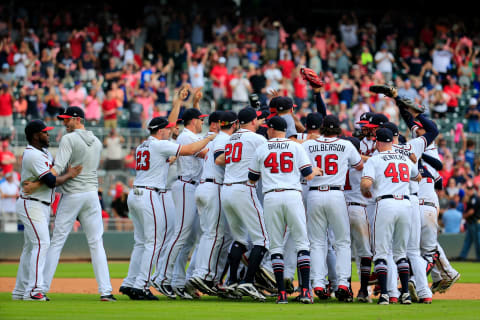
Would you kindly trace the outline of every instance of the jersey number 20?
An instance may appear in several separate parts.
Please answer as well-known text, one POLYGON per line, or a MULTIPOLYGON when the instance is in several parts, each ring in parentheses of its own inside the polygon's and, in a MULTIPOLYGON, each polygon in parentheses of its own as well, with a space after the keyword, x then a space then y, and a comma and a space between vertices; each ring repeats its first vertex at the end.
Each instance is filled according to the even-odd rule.
POLYGON ((241 160, 242 150, 243 144, 240 142, 238 142, 234 144, 226 144, 225 149, 225 163, 227 164, 231 162, 236 163, 234 162, 238 162, 241 160))
POLYGON ((271 152, 264 161, 264 166, 267 168, 271 168, 271 173, 279 173, 280 170, 283 173, 287 173, 292 172, 293 168, 293 154, 290 152, 283 152, 280 154, 279 161, 278 160, 277 153, 273 152, 271 152))
POLYGON ((150 164, 150 152, 148 151, 138 151, 136 155, 136 170, 139 171, 144 171, 149 170, 150 164))

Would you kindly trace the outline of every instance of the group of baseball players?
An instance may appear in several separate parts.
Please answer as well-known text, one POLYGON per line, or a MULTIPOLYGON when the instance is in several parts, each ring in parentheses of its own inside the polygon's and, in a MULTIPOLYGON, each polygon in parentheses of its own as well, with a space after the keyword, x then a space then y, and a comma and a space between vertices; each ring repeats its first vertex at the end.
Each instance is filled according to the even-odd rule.
MULTIPOLYGON (((370 87, 371 92, 394 98, 413 136, 408 142, 384 115, 367 112, 360 117, 361 137, 343 137, 339 119, 329 114, 320 94, 321 82, 309 71, 307 79, 312 86, 318 109, 306 117, 306 132, 297 134, 298 120, 292 114, 294 106, 291 98, 279 96, 271 98, 269 111, 260 111, 250 106, 238 111, 217 111, 205 116, 198 108, 199 93, 195 93, 194 106, 182 113, 183 131, 179 134, 178 119, 181 102, 189 93, 184 87, 175 95, 170 116, 153 118, 148 125, 150 136, 136 148, 136 176, 128 198, 128 205, 134 228, 134 244, 127 276, 119 290, 133 300, 159 300, 150 290, 151 286, 170 299, 198 299, 202 294, 215 295, 227 299, 241 299, 244 295, 263 302, 267 293, 277 295, 279 304, 288 303, 287 296, 295 291, 293 280, 297 270, 299 295, 294 300, 307 304, 313 303, 314 294, 323 301, 332 297, 344 302, 352 302, 354 297, 351 287, 352 257, 356 262, 361 286, 356 298, 360 302, 371 302, 371 295, 379 295, 378 303, 431 303, 433 292, 446 292, 461 276, 452 268, 437 240, 438 199, 435 190, 442 165, 434 141, 438 133, 436 125, 422 114, 422 107, 397 95, 396 88, 383 85, 370 87), (200 136, 206 119, 210 130, 204 137, 200 136), (430 273, 434 284, 429 288, 427 278, 430 273)), ((16 207, 25 224, 25 243, 13 298, 45 301, 63 245, 76 217, 83 225, 92 254, 92 260, 102 300, 113 301, 105 253, 101 238, 103 232, 96 193, 100 144, 96 138, 83 127, 83 111, 76 107, 69 107, 61 116, 69 133, 62 138, 55 162, 47 151, 49 127, 37 120, 30 122, 25 130, 29 144, 25 151, 22 166, 22 195, 16 207), (59 184, 62 194, 51 241, 48 232, 49 207, 53 188, 59 184)))

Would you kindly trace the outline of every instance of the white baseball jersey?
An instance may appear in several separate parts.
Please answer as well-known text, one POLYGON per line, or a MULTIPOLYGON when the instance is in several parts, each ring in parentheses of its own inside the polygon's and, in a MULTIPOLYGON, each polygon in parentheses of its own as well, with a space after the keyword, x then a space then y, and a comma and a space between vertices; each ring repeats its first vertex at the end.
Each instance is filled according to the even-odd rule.
MULTIPOLYGON (((37 181, 49 172, 53 165, 53 158, 47 149, 40 150, 30 145, 28 145, 24 151, 22 159, 21 180, 21 186, 26 181, 37 181)), ((29 195, 24 195, 23 190, 21 191, 21 195, 27 198, 29 197, 48 202, 53 202, 54 188, 50 188, 43 183, 39 188, 29 195)))
POLYGON ((369 140, 365 137, 361 140, 360 147, 360 151, 361 155, 370 156, 373 154, 376 149, 376 145, 375 140, 369 140))
POLYGON ((363 170, 362 178, 370 178, 373 182, 373 199, 385 195, 396 195, 401 196, 410 194, 409 187, 410 179, 418 176, 418 170, 416 165, 411 162, 409 158, 402 154, 396 152, 392 150, 389 151, 381 152, 371 157, 366 163, 363 170))
POLYGON ((230 137, 226 144, 224 149, 225 153, 225 172, 224 183, 231 183, 248 181, 248 169, 255 154, 258 147, 266 143, 267 140, 262 136, 246 129, 240 129, 230 137))
POLYGON ((353 202, 363 204, 367 204, 368 200, 363 196, 360 190, 360 183, 362 175, 362 171, 354 168, 350 168, 347 172, 344 188, 344 194, 346 202, 353 202))
POLYGON ((262 176, 262 191, 265 192, 275 189, 294 189, 302 192, 300 181, 301 175, 301 170, 312 166, 309 158, 302 146, 294 141, 283 138, 274 138, 258 148, 249 168, 252 173, 262 176))
POLYGON ((154 138, 156 137, 148 136, 150 137, 137 147, 136 152, 136 176, 134 182, 134 186, 145 186, 154 188, 165 189, 166 187, 169 166, 168 159, 172 156, 178 156, 181 146, 167 140, 161 140, 154 138))
POLYGON ((314 140, 309 140, 303 143, 302 145, 306 151, 312 163, 322 169, 323 169, 323 175, 314 177, 313 179, 308 182, 309 186, 319 186, 323 185, 338 186, 344 186, 346 179, 347 172, 350 166, 355 167, 361 163, 361 156, 350 141, 337 138, 328 138, 323 136, 314 140))
MULTIPOLYGON (((177 160, 177 172, 178 176, 182 176, 183 180, 189 181, 190 180, 199 181, 202 173, 203 165, 203 159, 196 156, 195 154, 191 156, 180 156, 177 160)), ((177 139, 177 143, 181 145, 185 145, 193 143, 202 139, 194 133, 186 128, 184 128, 182 132, 177 139)))
POLYGON ((214 179, 218 183, 223 183, 224 176, 225 170, 224 166, 220 166, 215 164, 215 154, 218 152, 223 152, 226 144, 230 137, 229 135, 222 131, 220 131, 213 141, 209 142, 207 146, 208 150, 205 160, 203 170, 202 176, 202 180, 207 179, 214 179))

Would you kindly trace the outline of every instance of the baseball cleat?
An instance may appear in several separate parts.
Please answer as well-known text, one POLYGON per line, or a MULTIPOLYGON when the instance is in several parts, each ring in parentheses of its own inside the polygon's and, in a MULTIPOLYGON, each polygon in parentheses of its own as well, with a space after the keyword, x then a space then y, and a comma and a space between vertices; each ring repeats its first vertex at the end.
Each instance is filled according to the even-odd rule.
POLYGON ((135 300, 132 296, 132 292, 133 288, 132 287, 122 286, 119 288, 119 292, 123 294, 123 295, 127 295, 130 299, 135 300))
POLYGON ((329 297, 328 293, 326 292, 324 288, 320 287, 316 287, 313 289, 316 296, 321 300, 327 300, 329 297))
POLYGON ((431 288, 432 293, 435 293, 440 291, 440 289, 444 282, 443 278, 442 280, 434 282, 432 284, 430 290, 431 288))
POLYGON ((419 298, 416 290, 416 286, 414 282, 410 280, 409 279, 408 286, 408 287, 412 302, 418 302, 419 298))
POLYGON ((451 279, 445 280, 441 284, 439 291, 440 293, 444 293, 447 291, 460 279, 461 275, 460 273, 457 273, 457 275, 451 279))
POLYGON ((279 304, 288 304, 287 296, 286 291, 280 291, 280 294, 279 292, 278 297, 276 303, 279 304))
POLYGON ((432 298, 420 298, 418 301, 418 303, 425 304, 431 304, 433 300, 432 298))
POLYGON ((228 292, 233 293, 237 291, 237 286, 238 288, 239 283, 235 282, 236 283, 228 283, 225 287, 224 285, 224 289, 228 292))
POLYGON ((174 292, 173 293, 173 288, 169 285, 158 285, 158 284, 154 282, 152 285, 156 290, 165 296, 171 299, 176 299, 176 296, 174 292))
POLYGON ((198 277, 192 277, 189 281, 191 285, 202 292, 202 293, 210 295, 214 295, 216 294, 211 288, 202 278, 198 277))
POLYGON ((31 301, 47 301, 47 300, 46 296, 39 292, 33 295, 28 296, 30 297, 24 297, 24 299, 22 300, 31 301))
POLYGON ((379 93, 391 98, 395 98, 397 95, 397 90, 395 87, 384 85, 372 85, 371 87, 370 85, 369 91, 375 93, 379 94, 379 93))
POLYGON ((184 288, 185 292, 189 294, 194 299, 200 299, 201 295, 199 291, 189 282, 191 281, 187 281, 184 288))
POLYGON ((242 293, 240 294, 249 296, 255 300, 263 302, 266 300, 265 296, 264 296, 255 288, 253 284, 249 283, 240 283, 237 288, 237 292, 242 293))
POLYGON ((357 301, 363 303, 371 303, 371 300, 368 294, 368 292, 366 292, 359 290, 357 297, 357 301))
POLYGON ((131 288, 130 293, 130 299, 135 300, 145 300, 145 295, 143 290, 141 289, 135 288, 131 288))
POLYGON ((160 299, 154 295, 153 294, 148 288, 147 290, 143 291, 144 296, 144 300, 151 300, 155 301, 160 299))
POLYGON ((117 301, 117 299, 111 294, 109 295, 104 295, 100 297, 100 301, 113 302, 117 301))
POLYGON ((408 293, 403 293, 400 297, 400 303, 403 304, 412 304, 412 300, 410 294, 408 293))
POLYGON ((193 300, 193 296, 186 292, 185 288, 180 288, 174 287, 173 290, 177 296, 181 298, 181 299, 188 300, 193 300))
POLYGON ((285 282, 285 286, 286 290, 285 291, 289 294, 290 294, 294 293, 295 289, 293 284, 293 280, 289 278, 286 278, 284 282, 285 282))
POLYGON ((397 304, 398 302, 398 298, 396 297, 390 297, 389 299, 389 303, 392 304, 397 304))
POLYGON ((378 300, 377 304, 382 305, 388 305, 389 303, 389 298, 388 294, 381 294, 378 300))
POLYGON ((302 288, 302 293, 301 293, 299 301, 304 304, 312 304, 314 303, 313 298, 311 295, 310 290, 305 288, 302 288))
POLYGON ((352 295, 348 287, 347 287, 343 285, 339 285, 337 290, 335 293, 336 298, 340 301, 345 302, 353 302, 353 300, 352 295))
POLYGON ((50 299, 45 293, 44 296, 46 300, 46 301, 50 301, 50 299))
POLYGON ((13 294, 12 295, 12 300, 16 301, 19 300, 24 300, 23 295, 13 294))

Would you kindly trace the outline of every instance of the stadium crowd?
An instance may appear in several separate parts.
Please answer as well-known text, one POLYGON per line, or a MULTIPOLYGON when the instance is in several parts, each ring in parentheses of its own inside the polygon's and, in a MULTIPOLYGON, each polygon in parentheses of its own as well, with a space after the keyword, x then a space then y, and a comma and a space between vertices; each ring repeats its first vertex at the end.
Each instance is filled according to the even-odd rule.
MULTIPOLYGON (((478 93, 480 88, 478 56, 480 49, 480 34, 471 33, 464 22, 441 17, 418 22, 410 16, 398 23, 393 14, 386 14, 379 21, 367 16, 357 17, 354 12, 343 14, 338 20, 338 25, 319 25, 313 29, 302 26, 288 18, 223 15, 213 16, 194 12, 191 17, 173 6, 144 6, 142 21, 132 28, 120 20, 114 8, 106 6, 94 14, 77 16, 73 11, 62 9, 55 13, 39 14, 18 7, 12 16, 5 5, 0 5, 0 128, 13 128, 16 120, 41 118, 51 122, 66 106, 73 105, 84 108, 86 120, 99 123, 106 128, 116 128, 121 115, 127 116, 127 128, 140 129, 155 116, 168 114, 172 91, 188 82, 193 90, 184 103, 185 107, 191 106, 194 90, 202 90, 205 99, 213 101, 216 109, 237 109, 248 104, 251 93, 258 95, 262 107, 267 107, 272 90, 293 98, 297 106, 296 114, 302 121, 308 113, 316 110, 310 88, 300 74, 300 66, 309 67, 322 76, 325 83, 322 94, 330 112, 337 114, 345 134, 351 134, 359 129, 357 122, 361 114, 367 111, 381 112, 398 125, 401 121, 393 100, 380 95, 372 95, 367 88, 374 84, 393 83, 399 90, 399 94, 427 107, 425 112, 435 119, 468 119, 454 128, 458 152, 451 152, 441 135, 437 142, 444 165, 442 175, 445 189, 439 192, 443 212, 450 208, 462 213, 468 199, 466 191, 472 185, 476 190, 480 185, 480 169, 475 157, 476 146, 471 134, 480 133, 478 93), (468 92, 467 102, 462 105, 462 100, 468 92)), ((2 145, 0 156, 3 177, 12 170, 14 161, 6 139, 2 145)), ((126 188, 113 183, 110 192, 114 201, 122 198, 126 188)), ((105 159, 105 166, 119 168, 120 150, 115 150, 115 159, 105 159)), ((131 168, 131 155, 125 154, 124 168, 131 168)))

